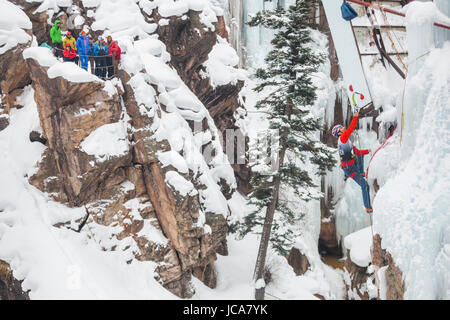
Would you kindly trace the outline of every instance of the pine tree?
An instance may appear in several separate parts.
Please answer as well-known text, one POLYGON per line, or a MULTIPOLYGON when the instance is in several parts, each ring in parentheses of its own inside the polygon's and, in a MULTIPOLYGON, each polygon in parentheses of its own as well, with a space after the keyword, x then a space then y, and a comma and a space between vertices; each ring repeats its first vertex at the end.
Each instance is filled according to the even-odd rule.
MULTIPOLYGON (((306 201, 319 198, 317 188, 309 174, 304 167, 304 163, 310 162, 316 165, 318 174, 323 174, 334 166, 335 162, 332 150, 315 138, 317 132, 321 130, 321 121, 313 116, 309 111, 316 99, 315 88, 311 80, 311 74, 315 72, 323 61, 323 57, 313 54, 311 47, 311 31, 309 23, 309 10, 312 0, 299 0, 287 10, 280 8, 258 12, 248 23, 251 26, 263 26, 277 31, 272 41, 273 48, 265 58, 266 68, 256 70, 256 77, 260 79, 260 84, 255 90, 259 92, 267 88, 271 92, 255 106, 268 114, 269 128, 278 132, 279 138, 277 163, 279 168, 270 173, 256 171, 251 181, 253 190, 249 197, 256 209, 244 219, 244 223, 240 227, 241 236, 262 229, 261 240, 255 272, 255 280, 262 279, 267 249, 269 242, 281 254, 285 255, 295 236, 293 226, 303 217, 302 213, 292 209, 286 199, 279 197, 281 189, 291 189, 298 198, 306 201)), ((264 299, 264 286, 257 286, 256 299, 264 299)), ((253 164, 253 169, 266 165, 260 161, 253 164)))

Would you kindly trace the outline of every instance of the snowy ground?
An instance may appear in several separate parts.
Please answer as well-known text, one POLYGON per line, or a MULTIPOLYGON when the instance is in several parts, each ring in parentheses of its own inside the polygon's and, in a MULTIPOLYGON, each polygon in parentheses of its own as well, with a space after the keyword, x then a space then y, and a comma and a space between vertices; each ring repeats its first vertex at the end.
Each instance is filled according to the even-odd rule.
MULTIPOLYGON (((232 237, 228 237, 229 256, 220 256, 215 264, 219 275, 216 289, 211 289, 203 285, 199 280, 195 279, 194 283, 197 293, 193 299, 253 299, 254 295, 255 285, 253 279, 253 273, 259 241, 255 235, 250 235, 242 240, 236 240, 232 237)), ((334 270, 330 267, 324 265, 322 270, 319 272, 308 271, 304 276, 296 276, 291 267, 287 264, 286 259, 278 256, 274 253, 268 257, 267 264, 272 272, 273 280, 266 287, 266 300, 288 299, 301 300, 314 300, 319 299, 312 294, 319 294, 332 299, 342 299, 344 292, 343 284, 341 276, 334 270)))
MULTIPOLYGON (((83 216, 85 211, 78 209, 71 209, 52 201, 44 194, 27 183, 27 177, 35 171, 35 165, 45 148, 42 144, 29 142, 28 135, 29 130, 40 130, 37 112, 33 97, 34 91, 29 86, 19 100, 25 105, 21 110, 13 109, 11 115, 11 125, 0 133, 0 164, 2 179, 0 187, 0 258, 10 263, 16 277, 23 281, 23 290, 31 290, 30 295, 31 299, 177 299, 174 295, 161 287, 153 278, 154 263, 148 262, 135 262, 127 264, 128 257, 118 250, 109 252, 103 251, 96 239, 101 236, 101 230, 91 230, 85 227, 80 234, 67 229, 53 227, 54 223, 74 220, 83 216)), ((229 256, 219 256, 216 265, 218 273, 218 285, 216 289, 210 289, 194 278, 193 283, 197 294, 191 299, 253 299, 254 287, 252 277, 258 243, 257 236, 249 236, 239 241, 229 236, 229 256)), ((317 299, 312 294, 317 293, 325 296, 330 293, 330 289, 313 271, 302 277, 296 277, 284 258, 274 256, 268 260, 272 268, 274 281, 267 286, 268 293, 283 299, 317 299)), ((330 268, 324 266, 321 270, 333 283, 331 293, 338 297, 342 297, 342 286, 340 280, 330 268)), ((246 201, 237 194, 229 205, 242 211, 246 201)))

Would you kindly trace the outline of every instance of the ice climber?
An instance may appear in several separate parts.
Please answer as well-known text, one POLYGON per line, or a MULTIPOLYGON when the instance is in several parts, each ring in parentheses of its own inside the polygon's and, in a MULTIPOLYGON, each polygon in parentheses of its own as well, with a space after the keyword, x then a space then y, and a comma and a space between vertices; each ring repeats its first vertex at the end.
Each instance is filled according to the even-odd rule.
POLYGON ((90 46, 89 40, 86 35, 86 31, 82 30, 78 39, 77 40, 76 45, 79 56, 80 57, 81 67, 87 71, 88 70, 88 66, 90 46))
POLYGON ((339 124, 333 127, 332 131, 332 135, 338 139, 338 149, 342 168, 346 176, 352 178, 361 188, 364 205, 367 213, 372 213, 373 211, 370 201, 369 186, 365 178, 364 169, 363 156, 371 152, 368 149, 360 150, 355 147, 349 138, 356 127, 359 113, 355 111, 352 121, 347 129, 343 126, 339 124))

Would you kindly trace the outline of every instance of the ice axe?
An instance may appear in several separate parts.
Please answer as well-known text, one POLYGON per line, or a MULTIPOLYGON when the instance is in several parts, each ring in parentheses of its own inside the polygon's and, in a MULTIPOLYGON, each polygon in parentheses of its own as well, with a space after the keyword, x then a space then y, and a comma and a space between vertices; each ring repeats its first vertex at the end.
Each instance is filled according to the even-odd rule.
POLYGON ((363 98, 365 98, 363 94, 356 91, 355 92, 352 85, 350 85, 349 88, 350 92, 354 93, 352 94, 352 98, 353 104, 356 108, 357 104, 355 100, 355 94, 359 94, 360 95, 360 99, 363 100, 365 99, 363 98))

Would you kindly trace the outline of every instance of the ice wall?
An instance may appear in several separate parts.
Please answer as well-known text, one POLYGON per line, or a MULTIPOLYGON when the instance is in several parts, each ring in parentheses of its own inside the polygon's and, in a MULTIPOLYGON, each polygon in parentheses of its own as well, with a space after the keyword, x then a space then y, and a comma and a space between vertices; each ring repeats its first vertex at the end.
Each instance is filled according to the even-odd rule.
POLYGON ((239 67, 244 67, 244 54, 242 26, 243 26, 243 11, 244 1, 240 0, 221 0, 224 2, 223 6, 225 10, 225 16, 226 24, 229 30, 229 39, 230 43, 235 50, 238 54, 239 58, 239 67))
MULTIPOLYGON (((374 229, 382 236, 382 246, 390 252, 403 273, 406 286, 405 299, 450 299, 450 278, 448 272, 450 265, 450 215, 448 214, 450 185, 449 166, 450 160, 449 131, 450 127, 449 108, 449 92, 450 66, 448 58, 450 54, 450 43, 446 42, 442 48, 432 49, 431 53, 426 56, 414 75, 408 75, 406 88, 404 137, 401 147, 402 155, 397 172, 391 172, 391 177, 380 190, 374 202, 374 229)), ((419 39, 430 35, 418 34, 419 39)))
POLYGON ((274 35, 274 31, 260 26, 256 27, 251 27, 246 24, 249 20, 249 16, 257 13, 258 11, 275 9, 278 6, 286 8, 296 2, 293 0, 271 0, 267 1, 259 0, 241 0, 243 3, 243 10, 242 39, 245 49, 245 58, 247 67, 256 68, 263 66, 265 56, 271 49, 271 41, 274 35))
MULTIPOLYGON (((435 40, 436 47, 437 47, 441 48, 443 45, 445 41, 450 41, 450 34, 449 30, 440 28, 435 28, 434 31, 435 40)), ((439 10, 448 17, 450 17, 450 1, 446 0, 434 0, 434 3, 439 10)))

